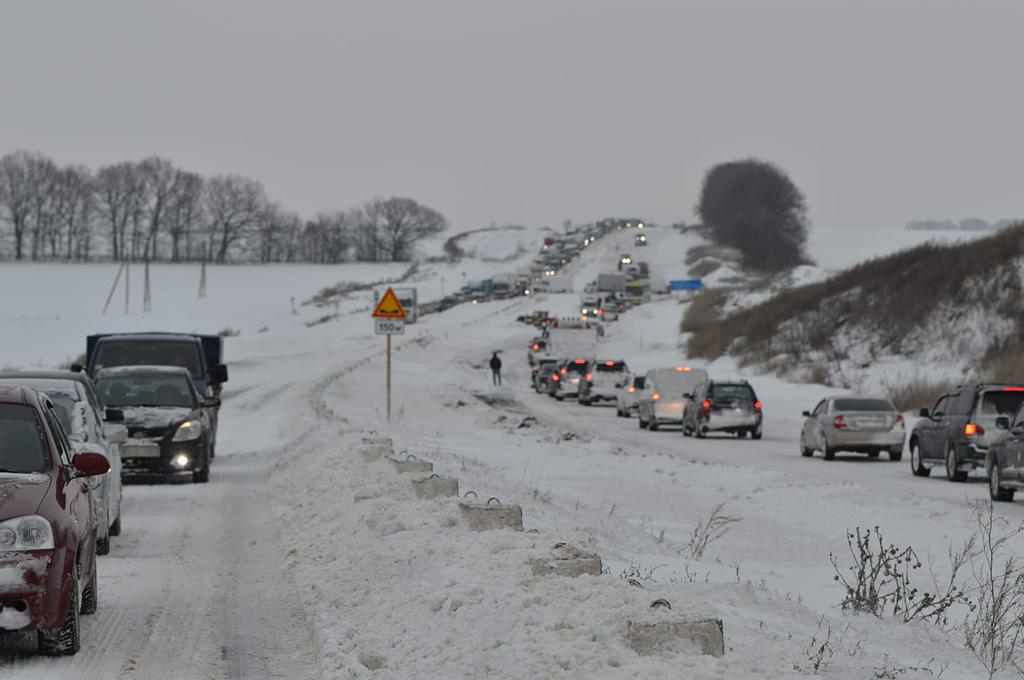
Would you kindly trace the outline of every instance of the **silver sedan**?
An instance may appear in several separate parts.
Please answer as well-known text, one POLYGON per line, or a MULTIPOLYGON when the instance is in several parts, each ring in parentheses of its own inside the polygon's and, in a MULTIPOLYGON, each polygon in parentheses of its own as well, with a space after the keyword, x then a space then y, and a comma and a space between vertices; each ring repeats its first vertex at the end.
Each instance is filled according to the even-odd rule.
POLYGON ((876 459, 882 451, 887 452, 890 460, 897 461, 901 460, 905 437, 904 419, 890 400, 883 397, 837 396, 823 399, 812 412, 802 412, 805 418, 800 441, 801 455, 811 457, 815 451, 821 451, 826 460, 832 460, 838 451, 862 453, 876 459))

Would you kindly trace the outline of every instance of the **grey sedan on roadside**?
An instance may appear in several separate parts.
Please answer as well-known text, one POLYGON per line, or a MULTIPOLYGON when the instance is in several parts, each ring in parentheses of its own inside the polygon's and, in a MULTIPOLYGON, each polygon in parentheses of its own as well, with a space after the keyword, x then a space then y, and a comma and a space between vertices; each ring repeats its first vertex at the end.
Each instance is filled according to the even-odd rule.
POLYGON ((802 456, 809 457, 820 450, 826 460, 832 460, 838 451, 865 453, 871 458, 877 458, 882 451, 887 452, 890 461, 900 461, 905 439, 905 421, 890 399, 880 397, 851 396, 838 396, 822 399, 812 412, 802 412, 805 419, 800 438, 800 448, 802 456))

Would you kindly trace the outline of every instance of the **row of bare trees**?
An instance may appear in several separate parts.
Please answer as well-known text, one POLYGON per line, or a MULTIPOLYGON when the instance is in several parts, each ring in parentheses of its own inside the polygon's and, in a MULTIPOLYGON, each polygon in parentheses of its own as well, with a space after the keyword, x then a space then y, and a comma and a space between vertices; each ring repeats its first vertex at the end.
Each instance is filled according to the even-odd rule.
POLYGON ((237 175, 220 175, 208 178, 176 167, 169 161, 158 157, 109 165, 94 171, 82 166, 61 166, 42 154, 18 150, 0 159, 0 256, 17 259, 87 261, 95 259, 188 261, 203 259, 219 262, 238 261, 335 263, 347 261, 403 261, 412 258, 417 242, 447 229, 446 219, 438 211, 407 198, 374 199, 355 209, 320 215, 308 221, 270 201, 261 182, 237 175))

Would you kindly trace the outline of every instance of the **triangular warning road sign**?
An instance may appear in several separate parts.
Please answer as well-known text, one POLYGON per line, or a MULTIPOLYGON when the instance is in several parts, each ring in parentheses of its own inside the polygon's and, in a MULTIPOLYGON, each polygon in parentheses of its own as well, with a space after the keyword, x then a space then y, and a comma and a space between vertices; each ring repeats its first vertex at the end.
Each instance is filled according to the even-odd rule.
POLYGON ((404 320, 406 317, 406 312, 399 301, 393 289, 389 287, 376 306, 372 314, 372 318, 399 319, 404 320))

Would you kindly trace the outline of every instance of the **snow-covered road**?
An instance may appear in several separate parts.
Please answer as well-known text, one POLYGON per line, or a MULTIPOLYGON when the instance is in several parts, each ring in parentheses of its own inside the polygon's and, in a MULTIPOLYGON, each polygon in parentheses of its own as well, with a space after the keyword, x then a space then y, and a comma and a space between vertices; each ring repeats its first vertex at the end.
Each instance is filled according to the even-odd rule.
POLYGON ((283 569, 283 557, 269 503, 267 479, 271 464, 282 451, 218 456, 209 485, 126 485, 124 504, 125 526, 110 555, 100 558, 100 606, 97 615, 83 618, 83 648, 75 657, 50 659, 42 657, 0 658, 0 677, 12 680, 108 680, 116 678, 207 680, 279 679, 312 680, 318 677, 315 637, 288 574, 283 569))

